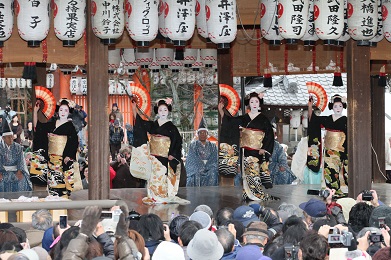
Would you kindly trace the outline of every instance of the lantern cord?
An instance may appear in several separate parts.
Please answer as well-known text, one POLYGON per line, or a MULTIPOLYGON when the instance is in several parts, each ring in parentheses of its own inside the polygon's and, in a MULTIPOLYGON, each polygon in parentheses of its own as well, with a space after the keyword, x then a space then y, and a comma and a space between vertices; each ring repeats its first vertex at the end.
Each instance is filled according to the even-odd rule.
MULTIPOLYGON (((256 16, 255 17, 253 23, 254 24, 251 35, 247 33, 245 29, 240 15, 239 8, 236 6, 237 15, 239 20, 240 26, 242 27, 245 38, 239 39, 242 40, 258 40, 258 39, 254 39, 253 37, 255 33, 255 30, 257 18, 258 17, 260 8, 257 8, 256 16)), ((258 6, 260 6, 261 2, 261 0, 258 1, 258 6)), ((261 39, 263 38, 262 35, 259 39, 261 39)), ((271 28, 271 25, 270 26, 271 28)))

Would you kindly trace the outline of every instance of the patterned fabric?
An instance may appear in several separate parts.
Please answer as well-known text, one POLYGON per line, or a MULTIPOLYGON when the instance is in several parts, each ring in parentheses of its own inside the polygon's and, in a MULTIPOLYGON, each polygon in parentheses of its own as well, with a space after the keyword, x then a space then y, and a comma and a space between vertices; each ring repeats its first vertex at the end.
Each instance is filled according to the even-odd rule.
POLYGON ((267 171, 268 166, 268 162, 264 161, 261 165, 258 157, 248 156, 243 160, 244 164, 243 177, 243 190, 244 188, 243 199, 248 198, 252 200, 258 200, 265 201, 271 199, 271 196, 265 193, 262 188, 262 185, 268 188, 272 188, 272 181, 267 171))
POLYGON ((0 173, 2 173, 2 179, 0 182, 0 192, 11 192, 30 191, 32 190, 32 186, 24 157, 23 151, 23 147, 15 142, 9 147, 1 139, 0 144, 0 173), (16 175, 17 171, 21 171, 23 175, 22 180, 17 179, 16 175), (14 166, 17 170, 10 170, 6 171, 4 167, 8 166, 14 166))
POLYGON ((274 147, 272 156, 270 161, 269 168, 270 173, 273 184, 277 185, 286 184, 291 184, 294 180, 298 179, 296 177, 291 170, 289 166, 287 161, 287 157, 283 148, 278 141, 274 140, 274 147))
POLYGON ((238 161, 239 155, 238 157, 239 152, 238 147, 236 144, 230 145, 232 144, 224 143, 220 142, 219 158, 219 162, 218 169, 219 173, 223 175, 236 175, 238 170, 238 161))
POLYGON ((185 165, 187 177, 187 181, 186 186, 218 186, 218 154, 216 145, 208 141, 207 140, 204 146, 198 139, 190 144, 189 148, 189 152, 187 156, 185 165))
POLYGON ((326 150, 324 158, 324 175, 326 186, 332 189, 336 189, 336 195, 343 195, 343 193, 340 189, 341 185, 339 176, 343 171, 343 177, 345 184, 347 184, 348 178, 348 163, 347 154, 343 152, 340 152, 332 150, 326 150))

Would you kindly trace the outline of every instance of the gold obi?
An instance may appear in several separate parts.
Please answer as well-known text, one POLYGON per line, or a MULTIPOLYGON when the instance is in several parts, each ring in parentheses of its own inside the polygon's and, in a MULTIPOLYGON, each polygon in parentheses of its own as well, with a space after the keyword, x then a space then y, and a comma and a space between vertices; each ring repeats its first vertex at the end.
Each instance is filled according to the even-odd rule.
POLYGON ((168 158, 170 145, 171 141, 169 137, 161 135, 150 135, 150 141, 149 139, 150 145, 150 154, 163 157, 168 158))
POLYGON ((324 145, 326 149, 333 150, 341 152, 344 152, 344 148, 343 145, 345 141, 346 137, 345 133, 341 131, 333 131, 327 130, 324 140, 324 145))
POLYGON ((59 135, 57 135, 50 133, 48 135, 48 154, 51 155, 57 155, 62 156, 67 142, 67 136, 59 135))
POLYGON ((265 134, 263 131, 255 129, 247 128, 242 128, 240 136, 240 147, 246 148, 249 149, 258 150, 262 149, 263 143, 262 144, 265 134))

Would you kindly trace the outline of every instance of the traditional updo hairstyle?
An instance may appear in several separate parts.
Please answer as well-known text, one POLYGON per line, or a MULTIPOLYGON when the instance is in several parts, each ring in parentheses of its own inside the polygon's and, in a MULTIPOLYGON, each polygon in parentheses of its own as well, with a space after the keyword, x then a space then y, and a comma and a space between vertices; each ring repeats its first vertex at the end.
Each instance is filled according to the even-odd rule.
POLYGON ((346 99, 340 95, 338 94, 334 94, 336 95, 333 95, 328 105, 328 107, 331 111, 333 108, 333 106, 335 102, 341 102, 342 104, 344 109, 348 108, 347 107, 346 99))
POLYGON ((263 98, 260 98, 259 94, 255 92, 251 92, 250 94, 246 95, 244 103, 246 107, 247 105, 248 107, 251 98, 255 97, 258 98, 260 105, 260 106, 263 105, 263 98))
POLYGON ((62 99, 57 103, 55 112, 57 112, 58 114, 60 106, 64 105, 68 106, 69 110, 69 114, 72 114, 74 109, 74 106, 70 103, 72 102, 66 99, 62 99))
POLYGON ((157 114, 158 114, 158 110, 159 106, 164 105, 167 107, 169 112, 173 111, 172 110, 172 105, 167 103, 166 100, 162 99, 160 99, 154 106, 154 113, 157 114))

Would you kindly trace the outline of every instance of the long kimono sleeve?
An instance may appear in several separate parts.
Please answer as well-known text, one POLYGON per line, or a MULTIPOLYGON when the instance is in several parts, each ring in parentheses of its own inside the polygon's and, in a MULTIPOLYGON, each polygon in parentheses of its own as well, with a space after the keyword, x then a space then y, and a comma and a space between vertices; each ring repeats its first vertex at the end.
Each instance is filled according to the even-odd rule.
POLYGON ((181 161, 182 147, 182 138, 176 126, 171 122, 172 127, 171 125, 172 130, 170 131, 171 133, 170 139, 171 141, 169 151, 169 155, 171 155, 177 159, 176 161, 175 159, 170 161, 169 162, 171 167, 175 170, 177 166, 180 162, 181 161))
POLYGON ((321 127, 323 120, 324 122, 324 117, 318 116, 317 117, 313 111, 311 118, 311 119, 308 124, 308 147, 307 162, 307 166, 311 171, 315 172, 319 172, 321 164, 322 149, 321 132, 321 127))
POLYGON ((263 149, 270 153, 265 155, 265 156, 268 161, 270 157, 270 156, 273 152, 274 146, 274 134, 272 126, 268 119, 266 117, 265 126, 265 130, 264 128, 265 134, 265 138, 264 136, 262 148, 263 149))
POLYGON ((39 121, 38 120, 35 130, 33 144, 33 150, 36 151, 37 151, 43 148, 44 152, 43 154, 46 159, 48 159, 48 141, 49 125, 51 123, 42 123, 39 121))
POLYGON ((79 142, 78 141, 78 136, 75 127, 74 127, 72 122, 68 122, 67 124, 68 130, 67 139, 67 143, 64 149, 63 156, 63 158, 68 157, 72 159, 76 159, 76 154, 79 142))
POLYGON ((236 144, 238 147, 239 143, 240 133, 239 126, 242 125, 242 118, 241 116, 237 117, 233 117, 225 114, 222 119, 221 129, 220 134, 220 143, 236 144))
POLYGON ((144 120, 137 114, 136 117, 135 123, 133 127, 133 142, 134 147, 138 147, 148 142, 148 136, 147 134, 153 126, 153 122, 144 120))

